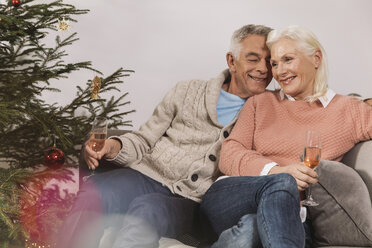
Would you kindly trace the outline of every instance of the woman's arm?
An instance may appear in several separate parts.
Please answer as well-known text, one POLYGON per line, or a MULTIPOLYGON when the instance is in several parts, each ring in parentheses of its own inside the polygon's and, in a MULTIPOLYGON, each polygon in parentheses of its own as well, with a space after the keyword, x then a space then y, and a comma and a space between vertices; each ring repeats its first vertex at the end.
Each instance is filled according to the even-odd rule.
POLYGON ((259 176, 264 166, 272 161, 253 149, 255 126, 255 97, 252 97, 247 100, 240 113, 237 121, 230 135, 222 144, 219 166, 222 173, 231 176, 259 176))
POLYGON ((351 112, 353 116, 353 120, 355 129, 356 139, 356 143, 360 142, 361 141, 371 140, 372 138, 372 106, 365 103, 356 99, 351 99, 351 102, 350 106, 352 107, 351 112))
MULTIPOLYGON (((220 157, 219 169, 225 174, 231 176, 259 176, 265 165, 271 163, 273 161, 254 150, 254 134, 257 123, 256 118, 255 97, 251 97, 245 104, 240 114, 237 122, 228 138, 223 142, 220 157)), ((288 173, 296 179, 299 190, 305 190, 309 185, 317 182, 317 175, 315 171, 307 167, 301 163, 297 163, 284 166, 275 166, 270 170, 268 174, 288 173)))

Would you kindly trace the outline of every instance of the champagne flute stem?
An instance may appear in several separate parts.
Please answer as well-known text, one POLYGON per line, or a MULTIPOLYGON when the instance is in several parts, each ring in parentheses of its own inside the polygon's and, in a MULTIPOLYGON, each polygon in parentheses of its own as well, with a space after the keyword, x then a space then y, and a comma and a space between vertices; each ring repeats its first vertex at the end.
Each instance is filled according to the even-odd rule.
POLYGON ((309 196, 306 198, 311 199, 312 199, 311 189, 311 185, 309 185, 307 195, 309 196))

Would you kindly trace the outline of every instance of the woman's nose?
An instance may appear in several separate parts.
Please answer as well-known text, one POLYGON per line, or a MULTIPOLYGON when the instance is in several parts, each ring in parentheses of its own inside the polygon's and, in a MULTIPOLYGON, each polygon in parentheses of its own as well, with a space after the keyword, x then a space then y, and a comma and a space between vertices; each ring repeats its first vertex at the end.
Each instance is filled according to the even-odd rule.
POLYGON ((286 75, 287 71, 285 66, 281 64, 278 64, 277 67, 277 71, 276 69, 278 76, 286 75))

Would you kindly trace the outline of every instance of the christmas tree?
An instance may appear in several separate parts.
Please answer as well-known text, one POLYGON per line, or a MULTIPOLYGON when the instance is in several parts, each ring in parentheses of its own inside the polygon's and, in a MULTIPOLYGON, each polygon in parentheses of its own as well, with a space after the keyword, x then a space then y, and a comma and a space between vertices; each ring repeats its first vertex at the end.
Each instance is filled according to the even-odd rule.
MULTIPOLYGON (((71 176, 62 168, 58 173, 52 169, 45 173, 35 173, 29 170, 43 163, 45 151, 50 150, 54 143, 62 152, 67 164, 74 164, 79 153, 83 142, 91 127, 93 121, 96 116, 103 116, 109 119, 109 128, 114 128, 130 125, 130 121, 125 120, 125 116, 134 110, 120 111, 124 105, 130 104, 125 99, 127 92, 116 98, 105 99, 100 97, 102 93, 116 91, 120 92, 118 86, 123 83, 123 78, 129 75, 132 71, 121 68, 105 78, 98 70, 93 68, 90 61, 71 63, 67 63, 63 61, 67 54, 64 49, 78 40, 76 33, 57 35, 53 46, 46 46, 44 37, 70 29, 69 22, 77 22, 74 18, 78 15, 87 14, 89 10, 80 10, 59 0, 48 3, 38 4, 33 0, 11 0, 5 4, 0 4, 0 164, 7 168, 0 168, 0 243, 5 247, 9 244, 19 244, 24 245, 24 240, 36 233, 40 238, 40 230, 31 230, 33 225, 25 225, 24 221, 41 196, 27 188, 31 181, 34 188, 42 187, 42 183, 53 177, 62 180, 69 180, 71 176), (42 94, 49 91, 59 92, 58 86, 63 78, 68 78, 69 74, 82 69, 93 71, 98 76, 87 81, 84 87, 76 85, 76 97, 67 105, 61 106, 57 103, 47 103, 42 98, 42 94)), ((54 194, 55 201, 49 202, 49 210, 61 203, 58 195, 54 194)), ((50 213, 48 218, 53 222, 57 214, 50 213)), ((47 195, 52 196, 50 191, 47 195)))

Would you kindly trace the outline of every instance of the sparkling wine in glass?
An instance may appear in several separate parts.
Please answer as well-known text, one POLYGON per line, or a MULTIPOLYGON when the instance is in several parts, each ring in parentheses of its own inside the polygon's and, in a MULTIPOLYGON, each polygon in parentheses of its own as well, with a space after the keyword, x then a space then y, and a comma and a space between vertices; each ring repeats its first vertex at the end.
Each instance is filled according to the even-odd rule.
POLYGON ((320 161, 321 152, 321 148, 319 147, 305 147, 304 152, 304 164, 312 169, 315 169, 318 165, 320 161))
POLYGON ((103 117, 96 117, 93 123, 92 128, 92 129, 89 141, 89 146, 92 150, 96 152, 100 151, 103 147, 104 146, 107 135, 107 119, 103 117))
POLYGON ((107 134, 108 133, 92 133, 89 141, 89 145, 92 150, 96 152, 100 151, 103 147, 104 146, 107 134))
MULTIPOLYGON (((312 169, 315 169, 318 165, 320 161, 321 155, 321 146, 320 133, 317 131, 312 130, 308 130, 306 134, 306 140, 303 157, 303 161, 305 165, 312 169)), ((308 189, 307 196, 306 200, 301 201, 301 203, 306 206, 315 206, 320 205, 313 198, 311 192, 311 184, 308 189)))
MULTIPOLYGON (((103 117, 96 117, 92 125, 92 129, 90 134, 89 145, 89 146, 93 151, 98 152, 104 147, 105 141, 107 137, 107 119, 103 117)), ((94 170, 91 170, 91 172, 89 176, 82 177, 84 181, 88 180, 88 178, 94 175, 94 170)))

